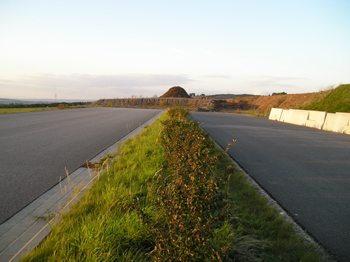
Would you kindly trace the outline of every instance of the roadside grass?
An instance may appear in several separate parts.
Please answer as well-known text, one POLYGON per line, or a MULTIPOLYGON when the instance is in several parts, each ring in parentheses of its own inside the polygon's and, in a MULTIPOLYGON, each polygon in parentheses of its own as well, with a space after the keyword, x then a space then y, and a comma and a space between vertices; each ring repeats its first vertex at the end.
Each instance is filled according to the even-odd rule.
POLYGON ((53 108, 49 107, 51 108, 0 108, 0 114, 13 113, 31 112, 43 111, 56 110, 57 110, 57 108, 53 108))
POLYGON ((0 108, 0 114, 15 113, 31 112, 46 111, 57 110, 70 109, 85 108, 89 106, 66 106, 62 107, 58 106, 60 107, 49 107, 31 108, 0 108))
MULTIPOLYGON (((136 198, 144 211, 150 214, 155 213, 156 208, 148 190, 155 184, 157 173, 168 165, 160 142, 162 127, 161 121, 164 121, 170 117, 165 113, 156 121, 142 132, 138 137, 134 137, 120 146, 118 155, 104 173, 95 181, 93 185, 77 204, 74 204, 69 212, 63 215, 61 221, 52 227, 52 231, 44 242, 20 261, 151 261, 155 248, 155 243, 147 227, 142 221, 134 207, 136 198)), ((213 248, 222 249, 224 254, 221 258, 212 259, 218 261, 249 261, 301 261, 305 262, 318 261, 326 261, 313 245, 308 243, 294 231, 293 225, 283 220, 281 216, 273 207, 269 206, 267 200, 258 193, 256 189, 247 183, 245 177, 238 169, 234 168, 233 172, 222 185, 220 190, 228 195, 224 200, 228 205, 229 216, 220 222, 220 226, 213 229, 211 242, 213 248)), ((232 163, 231 159, 225 154, 221 154, 214 170, 215 173, 223 173, 232 163)), ((213 155, 219 154, 222 150, 214 145, 210 150, 213 155)))

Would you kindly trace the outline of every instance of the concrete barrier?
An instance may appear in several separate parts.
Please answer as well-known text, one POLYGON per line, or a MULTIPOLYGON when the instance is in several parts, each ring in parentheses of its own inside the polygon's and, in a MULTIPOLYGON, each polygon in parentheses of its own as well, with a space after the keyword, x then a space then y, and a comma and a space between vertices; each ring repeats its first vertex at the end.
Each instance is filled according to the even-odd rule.
POLYGON ((318 124, 315 120, 306 120, 305 126, 313 128, 321 129, 318 124))
POLYGON ((345 117, 347 117, 349 122, 348 123, 350 126, 350 113, 336 112, 336 115, 341 115, 345 117))
POLYGON ((336 115, 340 115, 344 116, 348 118, 348 124, 345 126, 343 128, 341 132, 342 133, 346 134, 350 134, 350 113, 336 112, 336 115))
MULTIPOLYGON (((341 114, 327 113, 326 117, 325 122, 322 129, 324 130, 331 131, 335 132, 342 133, 344 128, 349 125, 349 117, 347 113, 341 114)), ((346 131, 345 129, 344 132, 346 131)))
POLYGON ((309 111, 305 110, 289 109, 272 108, 269 117, 270 120, 275 120, 283 122, 315 128, 339 133, 350 134, 350 113, 345 113, 339 112, 335 113, 329 113, 321 111, 309 111))
POLYGON ((297 125, 301 125, 305 126, 306 122, 308 119, 309 115, 309 111, 302 110, 298 110, 290 109, 291 112, 292 110, 291 118, 289 123, 295 124, 297 125))
POLYGON ((322 111, 309 111, 309 116, 307 121, 306 122, 306 126, 315 128, 320 129, 322 129, 326 116, 327 113, 322 111))
POLYGON ((347 115, 349 117, 350 117, 350 113, 340 112, 336 112, 336 114, 347 115))
POLYGON ((281 122, 285 122, 289 123, 291 122, 292 112, 293 111, 287 110, 283 110, 281 116, 280 120, 281 122))
POLYGON ((344 127, 342 131, 342 133, 350 135, 350 125, 348 125, 344 127))
POLYGON ((282 113, 283 109, 279 108, 272 108, 270 112, 269 119, 269 120, 273 120, 280 121, 280 120, 282 113))

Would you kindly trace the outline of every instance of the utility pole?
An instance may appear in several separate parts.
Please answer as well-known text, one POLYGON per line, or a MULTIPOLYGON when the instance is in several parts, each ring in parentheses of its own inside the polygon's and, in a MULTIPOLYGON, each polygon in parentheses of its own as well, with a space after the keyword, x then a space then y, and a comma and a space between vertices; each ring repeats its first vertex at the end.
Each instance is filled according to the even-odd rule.
POLYGON ((55 103, 57 103, 57 93, 55 93, 55 103))

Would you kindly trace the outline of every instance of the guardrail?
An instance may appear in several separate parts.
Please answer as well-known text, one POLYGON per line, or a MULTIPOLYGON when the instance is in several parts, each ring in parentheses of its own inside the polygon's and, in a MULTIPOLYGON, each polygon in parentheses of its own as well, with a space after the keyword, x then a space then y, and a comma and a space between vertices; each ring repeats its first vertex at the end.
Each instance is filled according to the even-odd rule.
POLYGON ((272 120, 293 124, 305 126, 318 129, 340 133, 346 134, 350 134, 350 113, 344 113, 340 112, 334 113, 329 113, 321 111, 312 111, 304 110, 288 109, 272 108, 270 112, 269 119, 272 120))

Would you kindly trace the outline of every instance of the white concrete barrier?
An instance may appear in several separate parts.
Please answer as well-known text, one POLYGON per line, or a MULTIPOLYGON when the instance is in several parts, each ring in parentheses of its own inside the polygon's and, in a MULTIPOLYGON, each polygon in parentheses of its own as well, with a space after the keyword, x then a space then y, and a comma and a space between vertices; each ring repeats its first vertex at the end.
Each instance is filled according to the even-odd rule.
POLYGON ((306 120, 305 126, 313 128, 321 129, 318 124, 315 120, 306 120))
POLYGON ((349 117, 350 117, 350 113, 340 112, 336 112, 336 114, 347 115, 349 117))
POLYGON ((309 116, 307 121, 306 122, 306 126, 315 128, 320 129, 322 129, 325 119, 327 113, 322 111, 309 111, 309 116))
POLYGON ((345 113, 346 114, 341 114, 327 113, 326 117, 325 122, 322 129, 324 130, 331 131, 335 132, 342 133, 344 128, 349 124, 349 116, 345 113))
POLYGON ((345 117, 347 117, 349 122, 348 123, 350 126, 350 113, 336 112, 336 115, 341 115, 345 117))
POLYGON ((298 125, 302 125, 305 126, 307 119, 308 121, 309 111, 302 110, 298 110, 290 109, 291 112, 292 110, 291 120, 290 118, 290 123, 298 125))
POLYGON ((345 113, 339 112, 335 113, 329 113, 321 111, 309 111, 305 110, 289 109, 272 108, 269 117, 270 120, 275 120, 283 122, 315 128, 339 133, 350 134, 350 113, 345 113))
POLYGON ((282 113, 283 109, 279 108, 272 108, 270 112, 269 119, 269 120, 273 120, 280 121, 280 120, 282 113))
POLYGON ((348 125, 344 127, 342 131, 342 133, 350 135, 350 125, 348 125))
POLYGON ((292 111, 288 110, 283 110, 281 116, 280 120, 281 122, 285 122, 290 123, 291 121, 292 111))
POLYGON ((347 117, 348 119, 348 124, 343 128, 341 133, 348 134, 350 134, 350 113, 336 112, 337 115, 341 115, 347 117))

